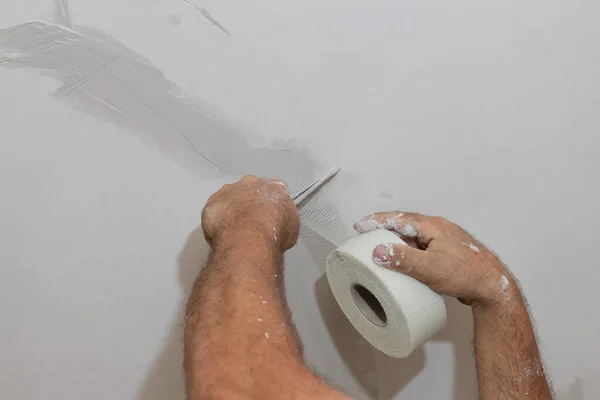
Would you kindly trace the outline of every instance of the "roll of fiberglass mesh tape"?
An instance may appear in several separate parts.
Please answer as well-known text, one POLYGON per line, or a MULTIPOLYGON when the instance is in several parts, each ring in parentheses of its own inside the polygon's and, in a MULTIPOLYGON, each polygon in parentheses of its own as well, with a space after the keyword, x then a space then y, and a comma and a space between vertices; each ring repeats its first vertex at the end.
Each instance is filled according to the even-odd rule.
POLYGON ((373 261, 373 251, 376 246, 383 243, 404 243, 397 235, 387 230, 377 230, 359 235, 351 239, 328 256, 326 264, 326 272, 329 284, 338 303, 346 316, 363 337, 379 350, 392 357, 401 358, 406 357, 445 326, 447 314, 443 298, 425 285, 411 277, 379 266, 373 261))

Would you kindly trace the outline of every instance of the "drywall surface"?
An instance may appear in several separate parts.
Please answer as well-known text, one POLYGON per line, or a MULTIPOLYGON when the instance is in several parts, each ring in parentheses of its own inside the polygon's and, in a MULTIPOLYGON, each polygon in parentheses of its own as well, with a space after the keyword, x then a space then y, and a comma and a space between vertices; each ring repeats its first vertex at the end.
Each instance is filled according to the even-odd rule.
MULTIPOLYGON (((546 363, 560 399, 566 400, 594 399, 600 395, 597 366, 600 348, 595 340, 600 327, 592 306, 600 302, 600 256, 594 251, 600 217, 598 201, 600 126, 600 30, 594 22, 600 6, 591 1, 570 2, 384 1, 285 2, 267 1, 162 0, 158 1, 26 0, 6 2, 0 9, 0 30, 38 20, 97 37, 148 62, 171 85, 221 111, 252 143, 311 155, 315 174, 335 162, 346 172, 324 190, 348 220, 385 207, 444 215, 466 227, 499 254, 520 279, 534 315, 546 363)), ((151 144, 137 126, 112 117, 104 109, 85 107, 55 95, 65 81, 54 69, 31 65, 14 66, 23 49, 0 49, 0 116, 2 143, 0 147, 0 313, 0 397, 15 399, 72 398, 183 399, 181 368, 181 311, 189 288, 207 250, 198 228, 201 208, 209 194, 233 178, 204 163, 189 163, 189 153, 166 151, 160 140, 151 144)), ((360 399, 476 399, 472 348, 469 310, 450 299, 447 329, 406 360, 393 360, 370 348, 342 317, 322 276, 323 247, 312 245, 310 235, 287 256, 288 299, 305 345, 307 362, 334 383, 360 399)))

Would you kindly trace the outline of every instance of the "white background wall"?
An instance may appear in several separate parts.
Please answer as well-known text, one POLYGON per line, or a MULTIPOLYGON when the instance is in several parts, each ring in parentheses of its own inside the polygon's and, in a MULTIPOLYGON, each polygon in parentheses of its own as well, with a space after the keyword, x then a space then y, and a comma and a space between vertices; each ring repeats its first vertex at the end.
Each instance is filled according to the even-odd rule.
MULTIPOLYGON (((600 397, 598 365, 600 323, 593 306, 599 303, 600 257, 595 249, 600 213, 598 200, 600 127, 600 33, 595 23, 600 7, 593 1, 363 1, 199 1, 232 35, 228 38, 178 0, 71 1, 73 23, 104 30, 154 63, 167 77, 267 139, 294 138, 324 165, 340 163, 347 175, 327 189, 350 219, 386 207, 440 214, 464 226, 501 255, 521 281, 533 312, 548 370, 563 399, 574 400, 600 397)), ((225 182, 223 178, 190 174, 119 127, 84 114, 50 96, 58 84, 37 70, 0 70, 0 363, 0 397, 10 399, 73 398, 182 399, 180 354, 181 308, 206 248, 197 229, 205 198, 225 182)), ((290 302, 303 337, 309 363, 352 394, 382 399, 475 399, 468 310, 451 301, 449 327, 407 360, 391 360, 365 347, 340 317, 323 284, 320 268, 301 245, 290 254, 287 273, 290 302), (376 363, 377 374, 368 375, 376 363)), ((6 1, 0 9, 0 28, 35 19, 52 20, 55 5, 49 0, 6 1)))

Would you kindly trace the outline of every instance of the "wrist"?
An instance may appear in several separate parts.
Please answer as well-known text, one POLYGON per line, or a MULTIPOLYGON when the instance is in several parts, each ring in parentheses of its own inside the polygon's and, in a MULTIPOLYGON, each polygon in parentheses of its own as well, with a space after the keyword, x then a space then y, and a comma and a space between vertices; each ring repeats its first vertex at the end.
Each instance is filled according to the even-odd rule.
POLYGON ((484 299, 473 301, 471 305, 473 314, 475 318, 490 315, 498 315, 515 312, 513 311, 524 306, 524 301, 518 286, 511 280, 510 286, 504 291, 485 297, 484 299))
POLYGON ((226 229, 217 236, 212 239, 212 246, 214 251, 229 251, 233 249, 243 249, 244 252, 249 251, 254 252, 261 251, 265 251, 276 254, 280 254, 278 243, 274 235, 263 232, 259 230, 245 229, 226 229))

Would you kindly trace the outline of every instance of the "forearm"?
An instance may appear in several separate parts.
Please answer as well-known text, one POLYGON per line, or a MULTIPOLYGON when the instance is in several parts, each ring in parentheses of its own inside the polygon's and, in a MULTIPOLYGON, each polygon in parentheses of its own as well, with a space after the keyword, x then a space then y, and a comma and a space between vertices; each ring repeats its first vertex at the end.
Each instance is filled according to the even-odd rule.
POLYGON ((512 284, 511 289, 506 292, 501 300, 474 306, 473 311, 475 323, 475 351, 480 399, 520 399, 524 398, 540 400, 552 399, 551 391, 546 378, 542 362, 536 341, 535 334, 525 303, 516 285, 512 284))
POLYGON ((409 245, 402 245, 395 243, 383 243, 374 249, 373 258, 377 264, 406 274, 420 281, 439 293, 454 297, 472 306, 475 323, 475 347, 480 399, 485 400, 531 399, 540 400, 552 399, 551 392, 545 376, 532 324, 524 301, 516 283, 499 258, 465 230, 441 217, 431 217, 420 214, 391 211, 372 214, 357 221, 354 228, 362 233, 382 227, 396 231, 409 245))
POLYGON ((283 291, 282 254, 267 240, 257 237, 245 237, 230 238, 215 247, 205 268, 195 283, 187 308, 185 334, 185 359, 189 400, 201 399, 240 398, 258 398, 273 390, 273 376, 280 378, 287 375, 299 377, 308 372, 303 365, 300 345, 290 320, 283 291))

